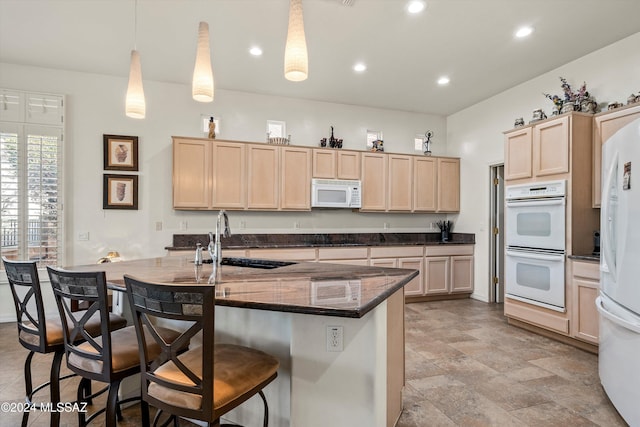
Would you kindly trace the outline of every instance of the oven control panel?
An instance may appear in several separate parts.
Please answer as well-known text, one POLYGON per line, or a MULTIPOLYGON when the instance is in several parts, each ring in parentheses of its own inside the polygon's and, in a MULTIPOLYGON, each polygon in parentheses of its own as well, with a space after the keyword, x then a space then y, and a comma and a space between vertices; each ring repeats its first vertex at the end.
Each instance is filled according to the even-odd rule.
POLYGON ((541 182, 531 183, 511 186, 507 186, 505 190, 505 197, 507 200, 516 199, 535 198, 558 197, 563 197, 566 193, 566 180, 558 180, 560 181, 541 182))

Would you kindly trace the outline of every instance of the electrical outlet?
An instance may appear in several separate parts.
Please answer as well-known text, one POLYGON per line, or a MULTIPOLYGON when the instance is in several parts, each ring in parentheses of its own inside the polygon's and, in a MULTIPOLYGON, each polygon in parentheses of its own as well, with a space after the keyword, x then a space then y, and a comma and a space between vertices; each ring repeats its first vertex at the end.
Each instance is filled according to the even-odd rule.
POLYGON ((188 225, 187 221, 180 221, 179 225, 179 229, 182 231, 187 230, 188 225))
POLYGON ((294 223, 294 227, 292 228, 296 229, 299 229, 300 227, 300 223, 299 221, 295 221, 294 223))
POLYGON ((155 230, 158 231, 162 231, 162 229, 163 225, 161 221, 157 221, 155 224, 155 230))
POLYGON ((343 352, 343 337, 344 339, 343 330, 343 326, 327 326, 326 339, 326 346, 328 352, 343 352))
POLYGON ((386 230, 390 228, 390 223, 386 222, 383 223, 383 228, 386 230))
POLYGON ((246 227, 246 221, 242 220, 241 222, 240 220, 239 227, 241 229, 245 229, 246 227))
POLYGON ((78 232, 77 240, 80 241, 88 241, 89 239, 89 233, 88 231, 84 231, 82 232, 78 232))

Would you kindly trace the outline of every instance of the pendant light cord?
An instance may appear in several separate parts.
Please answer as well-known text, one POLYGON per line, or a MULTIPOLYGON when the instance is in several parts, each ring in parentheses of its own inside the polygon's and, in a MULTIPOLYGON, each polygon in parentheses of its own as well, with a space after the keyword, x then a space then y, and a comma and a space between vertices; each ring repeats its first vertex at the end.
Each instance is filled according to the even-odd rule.
POLYGON ((137 12, 138 6, 137 8, 138 1, 136 0, 134 0, 134 50, 137 50, 137 12))

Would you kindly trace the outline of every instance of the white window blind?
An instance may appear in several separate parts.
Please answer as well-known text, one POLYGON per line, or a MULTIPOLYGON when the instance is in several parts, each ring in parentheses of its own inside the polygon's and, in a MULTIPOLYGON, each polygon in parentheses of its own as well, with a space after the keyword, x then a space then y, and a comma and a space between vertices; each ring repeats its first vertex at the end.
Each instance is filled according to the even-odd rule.
POLYGON ((62 262, 62 201, 61 197, 62 151, 63 134, 62 117, 63 100, 61 96, 24 93, 16 99, 28 100, 22 104, 20 113, 27 121, 0 121, 0 239, 2 255, 10 259, 38 261, 39 266, 58 265, 62 262), (34 124, 39 121, 46 125, 34 124))

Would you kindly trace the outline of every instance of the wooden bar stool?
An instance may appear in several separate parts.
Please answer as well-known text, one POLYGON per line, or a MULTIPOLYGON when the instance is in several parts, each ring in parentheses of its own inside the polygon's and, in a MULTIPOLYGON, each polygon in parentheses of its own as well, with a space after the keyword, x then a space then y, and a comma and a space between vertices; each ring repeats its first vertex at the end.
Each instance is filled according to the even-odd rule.
MULTIPOLYGON (((107 406, 95 412, 87 418, 84 412, 79 412, 79 425, 84 426, 106 410, 105 425, 111 427, 116 425, 116 416, 121 417, 118 406, 141 397, 118 400, 118 392, 121 381, 125 378, 140 372, 140 362, 138 350, 139 344, 134 326, 114 330, 107 320, 109 316, 105 272, 77 272, 47 267, 56 302, 64 325, 64 345, 68 368, 82 377, 78 390, 78 401, 86 400, 83 391, 92 379, 108 384, 107 406), (94 337, 86 333, 86 325, 92 315, 97 315, 102 321, 99 336, 94 337), (87 301, 89 305, 86 311, 74 312, 71 308, 73 301, 87 301), (78 342, 81 337, 85 342, 78 342)), ((167 342, 171 343, 180 334, 167 328, 157 328, 156 332, 167 342)), ((151 341, 146 349, 151 355, 160 354, 160 347, 151 341)), ((89 397, 95 397, 98 393, 89 397)))
POLYGON ((277 377, 278 360, 262 351, 237 345, 225 344, 214 344, 214 327, 215 287, 207 285, 196 286, 171 285, 147 283, 125 275, 125 281, 130 304, 134 312, 134 322, 140 341, 148 345, 148 339, 153 339, 162 350, 160 354, 151 354, 144 345, 140 347, 142 398, 151 405, 173 416, 176 426, 180 417, 204 421, 210 426, 220 426, 220 417, 257 394, 261 397, 264 405, 264 426, 268 426, 268 405, 262 389, 277 377), (172 343, 163 343, 154 325, 157 318, 189 322, 190 326, 172 343), (202 344, 181 354, 177 353, 176 348, 201 332, 202 344), (143 328, 148 328, 152 333, 143 336, 143 328))
MULTIPOLYGON (((19 341, 29 352, 25 361, 24 372, 26 392, 25 397, 27 403, 31 404, 35 393, 49 386, 50 391, 50 401, 55 408, 60 399, 60 386, 59 381, 75 375, 71 374, 60 378, 60 369, 64 351, 63 324, 58 316, 52 316, 46 317, 36 261, 10 261, 2 257, 13 298, 15 306, 19 341), (49 381, 34 388, 32 380, 31 364, 34 353, 53 354, 49 381)), ((99 335, 102 321, 99 316, 95 315, 88 318, 85 324, 86 333, 91 336, 99 335)), ((126 327, 126 319, 116 315, 111 314, 108 322, 113 330, 126 327)), ((60 413, 50 410, 52 426, 59 426, 60 413)), ((22 426, 26 426, 28 422, 29 412, 23 413, 22 426)), ((84 391, 84 395, 91 395, 90 385, 84 391)))

